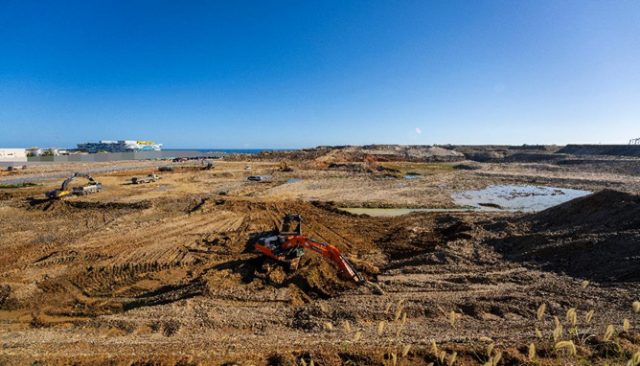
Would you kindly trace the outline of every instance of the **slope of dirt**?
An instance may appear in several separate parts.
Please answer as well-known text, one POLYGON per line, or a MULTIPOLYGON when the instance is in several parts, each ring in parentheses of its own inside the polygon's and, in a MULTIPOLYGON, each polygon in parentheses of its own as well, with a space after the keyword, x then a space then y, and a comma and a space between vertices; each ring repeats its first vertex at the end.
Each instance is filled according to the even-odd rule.
POLYGON ((517 222, 523 226, 522 231, 500 241, 498 245, 501 250, 519 260, 532 260, 547 263, 551 268, 569 273, 578 277, 601 281, 637 281, 640 276, 640 196, 611 190, 604 190, 597 193, 570 201, 536 214, 528 215, 517 222))
POLYGON ((600 155, 623 156, 629 156, 640 157, 640 145, 568 145, 557 152, 565 154, 582 155, 600 155))

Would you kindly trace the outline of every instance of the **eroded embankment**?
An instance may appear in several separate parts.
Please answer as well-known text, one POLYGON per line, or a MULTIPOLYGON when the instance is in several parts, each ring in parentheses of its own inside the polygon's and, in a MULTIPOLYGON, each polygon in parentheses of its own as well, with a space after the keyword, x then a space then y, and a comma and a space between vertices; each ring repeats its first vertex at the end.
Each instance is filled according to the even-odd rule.
POLYGON ((513 222, 519 228, 515 230, 506 230, 509 235, 492 243, 501 251, 514 260, 544 263, 546 268, 567 273, 577 277, 606 282, 637 282, 640 278, 640 196, 611 190, 605 190, 595 194, 579 198, 535 214, 531 214, 513 222))

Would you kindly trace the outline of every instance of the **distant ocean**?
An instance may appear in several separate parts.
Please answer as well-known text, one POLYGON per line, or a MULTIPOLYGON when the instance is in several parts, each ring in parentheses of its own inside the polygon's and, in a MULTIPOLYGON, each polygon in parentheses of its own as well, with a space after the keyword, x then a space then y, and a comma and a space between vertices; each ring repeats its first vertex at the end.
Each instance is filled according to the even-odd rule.
POLYGON ((231 154, 235 153, 248 154, 256 154, 265 151, 294 151, 298 149, 218 149, 214 148, 208 149, 195 149, 191 148, 173 149, 167 149, 163 148, 162 151, 189 151, 210 152, 222 152, 231 154))

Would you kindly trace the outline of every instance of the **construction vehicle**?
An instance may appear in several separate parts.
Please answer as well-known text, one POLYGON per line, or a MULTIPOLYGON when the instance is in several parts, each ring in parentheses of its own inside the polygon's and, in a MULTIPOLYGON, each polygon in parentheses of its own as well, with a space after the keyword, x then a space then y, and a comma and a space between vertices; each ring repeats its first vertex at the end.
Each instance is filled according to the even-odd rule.
POLYGON ((278 261, 286 263, 293 269, 297 268, 300 258, 304 253, 306 248, 315 251, 336 264, 348 278, 359 284, 364 283, 364 279, 361 274, 357 271, 349 261, 335 246, 314 240, 302 235, 302 219, 300 215, 296 215, 288 214, 283 217, 278 234, 259 239, 255 246, 256 252, 267 256, 278 261))
POLYGON ((261 176, 250 176, 246 179, 249 181, 261 182, 265 182, 269 180, 272 176, 270 175, 263 175, 261 176))
POLYGON ((292 172, 293 170, 288 164, 286 161, 281 161, 280 164, 279 168, 281 172, 292 172))
POLYGON ((202 159, 201 161, 201 165, 202 165, 204 170, 209 170, 213 169, 213 164, 210 160, 206 159, 202 159))
POLYGON ((102 187, 101 183, 97 182, 93 177, 87 174, 76 173, 65 180, 62 184, 61 188, 46 192, 46 196, 52 199, 56 199, 71 195, 73 194, 78 195, 85 195, 101 191, 102 187), (78 177, 84 177, 88 179, 89 183, 84 186, 80 187, 74 187, 70 191, 69 184, 78 177))
POLYGON ((133 177, 132 180, 132 184, 138 184, 149 183, 154 182, 162 178, 155 174, 156 173, 152 173, 145 177, 133 177))

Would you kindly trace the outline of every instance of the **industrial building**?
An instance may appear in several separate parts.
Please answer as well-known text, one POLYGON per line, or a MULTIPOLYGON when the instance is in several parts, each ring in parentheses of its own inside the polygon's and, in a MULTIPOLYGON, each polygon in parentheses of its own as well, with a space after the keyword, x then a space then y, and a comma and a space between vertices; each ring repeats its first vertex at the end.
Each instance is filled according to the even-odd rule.
POLYGON ((102 140, 97 143, 87 143, 77 144, 78 148, 78 151, 89 153, 95 153, 106 152, 111 153, 134 152, 157 151, 161 151, 162 144, 157 144, 153 142, 147 141, 121 140, 116 141, 102 140))
POLYGON ((7 148, 0 148, 0 161, 25 161, 27 160, 26 151, 25 149, 7 148))

